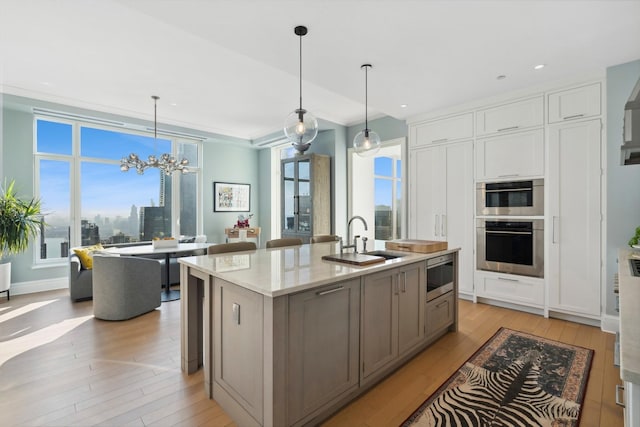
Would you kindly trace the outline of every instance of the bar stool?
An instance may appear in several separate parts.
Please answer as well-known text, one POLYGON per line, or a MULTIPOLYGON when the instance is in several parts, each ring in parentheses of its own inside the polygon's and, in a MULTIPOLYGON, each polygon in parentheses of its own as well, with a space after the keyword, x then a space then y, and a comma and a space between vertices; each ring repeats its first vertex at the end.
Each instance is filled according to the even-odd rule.
POLYGON ((298 246, 303 244, 302 239, 298 238, 282 238, 270 240, 266 242, 266 248, 272 248, 292 246, 298 246))
POLYGON ((335 235, 317 235, 311 237, 310 242, 311 244, 315 243, 330 242, 338 241, 339 240, 339 236, 335 235))
POLYGON ((214 254, 234 252, 244 251, 251 250, 256 250, 257 246, 256 246, 255 242, 241 241, 243 242, 238 242, 226 243, 214 245, 209 246, 207 250, 207 254, 214 254))

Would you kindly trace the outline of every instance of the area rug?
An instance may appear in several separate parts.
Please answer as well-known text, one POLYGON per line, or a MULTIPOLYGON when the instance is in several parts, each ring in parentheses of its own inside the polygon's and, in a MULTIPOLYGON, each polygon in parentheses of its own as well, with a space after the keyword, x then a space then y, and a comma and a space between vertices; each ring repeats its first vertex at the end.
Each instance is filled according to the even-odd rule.
POLYGON ((502 327, 455 373, 404 422, 401 426, 577 426, 594 350, 575 346, 508 329, 502 327))

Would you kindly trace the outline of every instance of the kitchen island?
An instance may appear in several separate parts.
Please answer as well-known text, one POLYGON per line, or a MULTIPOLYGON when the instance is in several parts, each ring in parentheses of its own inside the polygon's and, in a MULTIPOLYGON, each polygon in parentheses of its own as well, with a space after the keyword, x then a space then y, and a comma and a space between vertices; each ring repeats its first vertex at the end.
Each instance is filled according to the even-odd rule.
POLYGON ((640 313, 637 308, 640 301, 640 277, 632 275, 631 261, 640 261, 640 251, 625 248, 618 251, 619 292, 620 300, 619 316, 620 320, 620 376, 624 383, 623 388, 623 397, 616 395, 616 403, 620 402, 624 408, 625 427, 640 426, 640 327, 640 313))
POLYGON ((457 249, 425 254, 405 252, 399 257, 363 267, 322 260, 322 256, 339 252, 336 242, 181 258, 181 364, 183 372, 192 373, 203 367, 207 395, 216 400, 238 425, 274 426, 316 424, 377 383, 445 333, 457 330, 457 249), (427 260, 443 256, 451 258, 453 289, 427 302, 427 260))

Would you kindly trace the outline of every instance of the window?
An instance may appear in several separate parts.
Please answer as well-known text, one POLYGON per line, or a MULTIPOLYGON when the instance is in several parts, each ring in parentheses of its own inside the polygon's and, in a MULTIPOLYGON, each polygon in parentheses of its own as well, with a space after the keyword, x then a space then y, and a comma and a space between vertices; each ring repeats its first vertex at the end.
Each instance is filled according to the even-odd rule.
POLYGON ((385 157, 382 156, 374 158, 374 183, 375 205, 375 240, 391 240, 399 238, 400 234, 401 218, 400 219, 401 211, 400 207, 401 197, 401 160, 391 157, 385 157))
POLYGON ((349 195, 350 215, 362 215, 369 224, 369 230, 365 233, 369 239, 373 239, 375 249, 384 249, 386 240, 398 239, 403 237, 403 226, 405 226, 402 178, 403 171, 402 160, 404 138, 385 142, 378 153, 372 157, 360 157, 351 150, 350 163, 350 190, 349 195))
POLYGON ((200 151, 199 143, 171 138, 153 137, 141 132, 119 130, 87 125, 79 121, 55 121, 36 117, 36 179, 47 226, 40 237, 37 263, 55 262, 67 257, 70 247, 98 243, 123 243, 150 240, 155 237, 174 236, 195 236, 199 228, 199 155, 200 151), (120 171, 120 159, 133 151, 143 158, 168 152, 180 158, 185 157, 189 160, 189 174, 163 175, 158 169, 150 168, 141 175, 132 170, 125 173, 120 171))

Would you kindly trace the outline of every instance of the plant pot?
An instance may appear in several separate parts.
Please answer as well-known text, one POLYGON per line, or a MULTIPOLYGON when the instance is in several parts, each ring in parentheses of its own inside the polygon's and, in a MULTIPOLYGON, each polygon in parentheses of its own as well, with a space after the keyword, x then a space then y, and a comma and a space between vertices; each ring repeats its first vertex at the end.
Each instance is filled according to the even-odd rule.
POLYGON ((10 287, 11 281, 11 262, 5 263, 0 263, 0 292, 8 291, 10 287))

